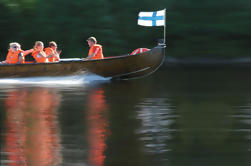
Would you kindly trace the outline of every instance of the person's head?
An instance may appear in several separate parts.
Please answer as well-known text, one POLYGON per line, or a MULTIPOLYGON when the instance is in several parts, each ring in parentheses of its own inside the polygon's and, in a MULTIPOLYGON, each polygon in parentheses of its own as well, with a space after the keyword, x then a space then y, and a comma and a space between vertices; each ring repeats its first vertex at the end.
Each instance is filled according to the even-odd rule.
POLYGON ((97 41, 95 37, 89 37, 87 40, 88 44, 90 47, 97 43, 97 41))
POLYGON ((21 49, 21 45, 20 44, 16 42, 13 42, 9 44, 11 50, 14 52, 19 51, 17 50, 21 49))
POLYGON ((50 47, 54 50, 56 50, 57 46, 56 42, 52 41, 50 42, 49 43, 49 47, 50 47))
POLYGON ((36 41, 35 44, 34 49, 39 50, 37 51, 42 51, 44 47, 44 46, 43 42, 39 41, 36 41))

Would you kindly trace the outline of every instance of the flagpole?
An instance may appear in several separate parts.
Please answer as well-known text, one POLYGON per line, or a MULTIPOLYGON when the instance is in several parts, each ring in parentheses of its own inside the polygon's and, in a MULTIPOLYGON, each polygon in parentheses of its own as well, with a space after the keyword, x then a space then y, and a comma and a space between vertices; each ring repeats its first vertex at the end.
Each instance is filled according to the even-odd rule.
POLYGON ((166 7, 164 10, 164 44, 166 44, 166 7))

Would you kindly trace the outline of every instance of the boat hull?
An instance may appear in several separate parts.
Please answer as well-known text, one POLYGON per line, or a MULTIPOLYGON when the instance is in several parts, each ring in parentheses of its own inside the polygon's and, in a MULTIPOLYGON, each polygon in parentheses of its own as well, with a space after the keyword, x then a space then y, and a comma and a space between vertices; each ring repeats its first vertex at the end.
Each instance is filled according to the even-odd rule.
POLYGON ((164 59, 165 55, 165 45, 160 45, 148 51, 140 54, 134 55, 127 55, 108 58, 97 60, 78 60, 62 61, 55 63, 39 63, 17 64, 14 65, 10 64, 4 65, 0 65, 0 78, 13 77, 28 77, 51 76, 59 76, 78 75, 88 73, 92 73, 106 78, 117 79, 129 79, 136 78, 148 75, 155 71, 162 63, 164 59))

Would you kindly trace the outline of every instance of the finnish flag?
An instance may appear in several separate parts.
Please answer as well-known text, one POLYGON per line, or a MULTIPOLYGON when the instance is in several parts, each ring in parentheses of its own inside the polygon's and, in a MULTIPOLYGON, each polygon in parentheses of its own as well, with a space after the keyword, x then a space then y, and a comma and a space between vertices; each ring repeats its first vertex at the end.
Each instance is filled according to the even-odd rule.
POLYGON ((138 25, 145 26, 165 26, 165 12, 166 14, 165 10, 159 10, 161 11, 147 12, 140 12, 138 18, 138 25))

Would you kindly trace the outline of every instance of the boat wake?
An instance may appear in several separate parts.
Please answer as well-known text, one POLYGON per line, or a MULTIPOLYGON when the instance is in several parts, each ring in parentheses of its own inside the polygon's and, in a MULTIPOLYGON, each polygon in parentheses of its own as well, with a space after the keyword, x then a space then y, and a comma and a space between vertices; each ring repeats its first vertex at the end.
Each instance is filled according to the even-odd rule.
POLYGON ((73 76, 47 77, 39 77, 21 78, 10 78, 0 79, 0 85, 40 85, 47 86, 45 85, 52 86, 77 86, 85 84, 97 83, 100 82, 108 81, 111 79, 102 77, 95 75, 75 75, 73 76))

